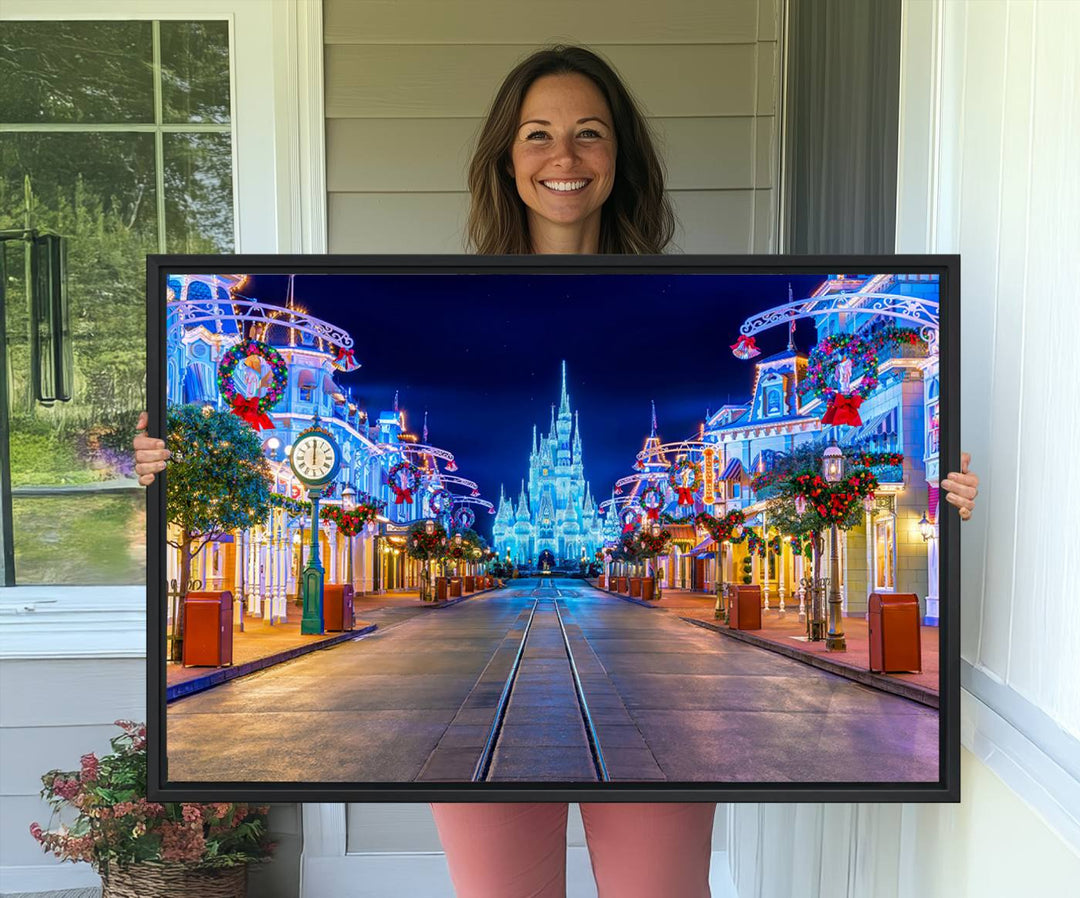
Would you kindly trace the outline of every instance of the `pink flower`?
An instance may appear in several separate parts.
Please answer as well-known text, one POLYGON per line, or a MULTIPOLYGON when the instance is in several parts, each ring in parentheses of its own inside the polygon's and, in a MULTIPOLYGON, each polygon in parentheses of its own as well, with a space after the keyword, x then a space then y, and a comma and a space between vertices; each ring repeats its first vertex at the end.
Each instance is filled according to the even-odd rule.
POLYGON ((52 784, 53 791, 62 798, 70 801, 79 791, 79 785, 78 781, 61 777, 57 777, 52 784))
POLYGON ((161 827, 161 856, 163 861, 195 862, 201 859, 205 846, 205 840, 201 827, 194 827, 188 824, 170 821, 165 821, 161 827))
POLYGON ((32 836, 36 841, 41 842, 43 841, 43 831, 41 826, 36 821, 30 825, 30 832, 32 836))
POLYGON ((192 804, 184 804, 182 810, 182 816, 184 820, 190 823, 202 823, 202 810, 198 805, 192 804))
POLYGON ((94 753, 89 753, 81 757, 81 778, 83 782, 93 782, 97 780, 99 769, 99 762, 94 753))

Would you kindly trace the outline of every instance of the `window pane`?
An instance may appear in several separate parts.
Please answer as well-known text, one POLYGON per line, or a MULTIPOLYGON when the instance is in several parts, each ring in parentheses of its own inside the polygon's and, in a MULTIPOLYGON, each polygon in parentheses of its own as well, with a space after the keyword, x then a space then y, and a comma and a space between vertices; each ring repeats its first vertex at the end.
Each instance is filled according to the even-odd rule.
POLYGON ((98 495, 82 493, 68 496, 21 498, 16 494, 13 500, 13 519, 16 536, 14 560, 19 584, 124 585, 145 582, 146 523, 145 518, 145 490, 137 487, 125 493, 98 495))
POLYGON ((133 479, 130 443, 136 415, 145 403, 145 254, 157 249, 154 174, 154 138, 152 134, 0 134, 0 228, 22 227, 27 217, 27 178, 31 226, 68 237, 68 290, 74 370, 73 401, 46 406, 34 400, 30 378, 30 351, 23 243, 8 241, 5 322, 8 343, 14 533, 17 583, 131 583, 144 576, 144 559, 132 559, 128 546, 146 542, 139 519, 144 498, 138 489, 127 495, 20 496, 20 488, 70 486, 133 479))
POLYGON ((229 42, 227 21, 183 22, 163 21, 160 26, 162 77, 163 121, 169 123, 229 123, 230 117, 229 42))
POLYGON ((136 22, 109 21, 25 22, 5 21, 0 33, 0 121, 11 123, 104 123, 153 122, 152 24, 148 21, 136 22))
POLYGON ((166 253, 230 253, 234 245, 231 138, 229 134, 164 134, 166 233, 166 253))

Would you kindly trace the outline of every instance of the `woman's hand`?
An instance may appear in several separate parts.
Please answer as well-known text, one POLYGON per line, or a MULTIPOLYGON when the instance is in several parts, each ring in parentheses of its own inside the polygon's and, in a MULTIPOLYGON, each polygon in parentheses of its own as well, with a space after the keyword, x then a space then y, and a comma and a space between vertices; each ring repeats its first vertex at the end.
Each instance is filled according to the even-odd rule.
POLYGON ((137 432, 133 442, 133 447, 135 451, 135 470, 140 484, 146 486, 153 482, 158 471, 164 470, 166 461, 171 455, 163 440, 151 438, 146 435, 148 420, 147 412, 143 411, 140 415, 136 427, 137 432))
POLYGON ((945 480, 941 480, 941 487, 946 490, 946 500, 958 507, 960 516, 963 521, 970 519, 978 491, 979 478, 975 473, 969 473, 970 453, 961 453, 961 473, 950 472, 945 480))

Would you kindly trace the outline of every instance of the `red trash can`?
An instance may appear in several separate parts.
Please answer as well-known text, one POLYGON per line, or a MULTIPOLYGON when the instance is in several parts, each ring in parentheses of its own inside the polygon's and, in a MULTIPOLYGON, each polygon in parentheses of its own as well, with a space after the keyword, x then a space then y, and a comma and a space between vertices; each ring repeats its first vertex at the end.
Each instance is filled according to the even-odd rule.
POLYGON ((729 628, 743 630, 757 630, 762 628, 761 610, 762 600, 761 587, 753 583, 752 585, 737 585, 736 594, 730 601, 729 618, 729 628))
POLYGON ((914 593, 875 593, 870 594, 868 606, 869 670, 879 672, 921 672, 921 640, 919 599, 914 593))
POLYGON ((325 584, 324 588, 323 605, 324 631, 352 631, 355 626, 354 603, 354 590, 351 584, 325 584))
POLYGON ((199 666, 220 667, 232 665, 233 643, 232 635, 233 597, 230 591, 187 592, 183 608, 184 620, 182 666, 199 666))

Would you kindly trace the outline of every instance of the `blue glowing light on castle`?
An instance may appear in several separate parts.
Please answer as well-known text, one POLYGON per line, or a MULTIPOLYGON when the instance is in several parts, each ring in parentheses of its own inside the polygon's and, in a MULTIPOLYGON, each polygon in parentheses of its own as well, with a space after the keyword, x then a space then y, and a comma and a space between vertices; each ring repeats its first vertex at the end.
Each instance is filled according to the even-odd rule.
POLYGON ((572 412, 566 385, 566 364, 562 362, 562 391, 557 415, 553 404, 548 434, 539 438, 534 424, 527 480, 522 481, 516 506, 501 487, 498 510, 493 527, 493 543, 500 559, 510 558, 515 564, 534 564, 542 551, 550 551, 559 564, 576 565, 582 557, 591 561, 594 553, 603 543, 603 517, 599 515, 583 470, 582 440, 576 412, 572 412))

